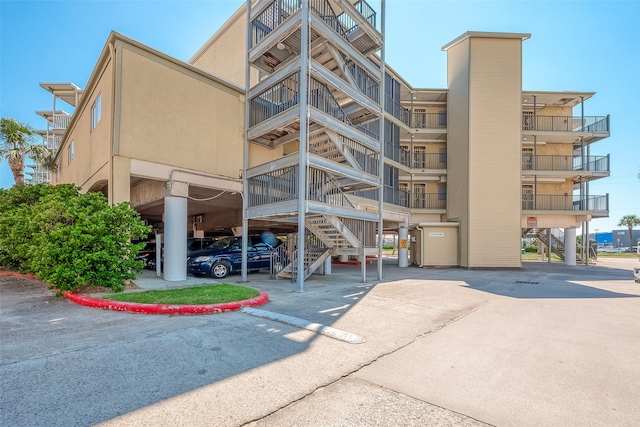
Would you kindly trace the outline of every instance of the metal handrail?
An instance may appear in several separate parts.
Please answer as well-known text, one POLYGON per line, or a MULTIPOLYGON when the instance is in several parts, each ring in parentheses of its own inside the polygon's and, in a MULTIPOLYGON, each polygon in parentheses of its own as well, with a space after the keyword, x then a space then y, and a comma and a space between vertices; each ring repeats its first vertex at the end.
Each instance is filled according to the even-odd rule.
POLYGON ((578 132, 588 132, 609 131, 609 120, 608 116, 540 116, 535 116, 528 114, 523 114, 522 119, 522 130, 528 130, 551 131, 578 132))
POLYGON ((596 211, 609 212, 609 194, 604 195, 594 195, 586 197, 578 195, 545 195, 523 196, 522 205, 522 210, 555 210, 578 211, 596 211))
POLYGON ((275 0, 259 15, 251 22, 252 30, 251 45, 254 46, 257 44, 276 28, 280 25, 291 15, 301 8, 301 0, 275 0))
POLYGON ((585 171, 606 172, 610 172, 610 161, 609 156, 576 156, 570 155, 566 156, 556 155, 542 155, 522 154, 522 170, 529 170, 566 171, 585 171))
POLYGON ((447 169, 447 153, 428 153, 416 150, 412 151, 400 148, 399 155, 399 162, 409 167, 417 169, 447 169))
POLYGON ((250 100, 250 110, 249 125, 253 126, 271 118, 280 113, 299 104, 299 92, 300 72, 298 71, 286 77, 256 96, 250 100))
POLYGON ((380 85, 368 72, 354 61, 350 60, 347 65, 347 69, 354 79, 359 90, 374 102, 379 103, 380 96, 379 95, 379 91, 380 85))
POLYGON ((247 195, 248 207, 260 206, 298 199, 298 175, 299 167, 296 165, 253 177, 247 179, 248 187, 246 193, 247 195))
MULTIPOLYGON (((318 237, 314 235, 305 227, 305 237, 307 237, 304 243, 304 248, 305 260, 304 258, 305 280, 308 276, 308 269, 328 248, 318 237)), ((296 249, 291 254, 291 281, 292 283, 296 281, 298 273, 298 255, 299 249, 296 245, 296 249)))
POLYGON ((342 191, 338 185, 328 173, 322 170, 310 167, 307 176, 308 185, 307 186, 307 200, 329 204, 335 206, 346 207, 355 209, 354 205, 353 205, 342 191))

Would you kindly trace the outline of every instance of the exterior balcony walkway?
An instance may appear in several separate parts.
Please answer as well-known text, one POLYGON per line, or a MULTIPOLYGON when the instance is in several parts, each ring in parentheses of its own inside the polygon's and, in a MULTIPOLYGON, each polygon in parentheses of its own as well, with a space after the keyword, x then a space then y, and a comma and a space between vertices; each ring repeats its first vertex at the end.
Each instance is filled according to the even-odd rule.
POLYGON ((593 195, 589 196, 571 195, 546 195, 524 196, 522 202, 522 207, 523 213, 527 211, 566 211, 574 213, 578 211, 582 212, 589 213, 594 217, 609 217, 609 194, 605 195, 593 195))

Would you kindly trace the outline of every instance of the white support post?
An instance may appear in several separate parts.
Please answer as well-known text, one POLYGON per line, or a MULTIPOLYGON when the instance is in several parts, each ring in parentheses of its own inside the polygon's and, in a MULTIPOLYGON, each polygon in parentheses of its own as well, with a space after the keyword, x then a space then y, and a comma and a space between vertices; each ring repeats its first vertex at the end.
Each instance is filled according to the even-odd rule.
POLYGON ((571 266, 576 266, 576 228, 565 228, 564 231, 565 260, 565 264, 571 266))
POLYGON ((165 219, 164 217, 165 237, 164 268, 164 280, 171 281, 181 281, 186 280, 187 236, 187 199, 184 197, 166 196, 164 201, 165 219))

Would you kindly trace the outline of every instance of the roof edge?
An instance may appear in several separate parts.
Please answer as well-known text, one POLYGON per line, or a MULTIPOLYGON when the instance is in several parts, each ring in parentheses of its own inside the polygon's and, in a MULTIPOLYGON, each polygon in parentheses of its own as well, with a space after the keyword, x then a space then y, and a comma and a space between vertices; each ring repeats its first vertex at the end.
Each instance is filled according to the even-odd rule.
POLYGON ((518 33, 496 32, 467 31, 463 34, 442 47, 441 50, 446 51, 452 47, 470 38, 491 38, 514 39, 519 39, 523 41, 531 37, 531 33, 518 33))

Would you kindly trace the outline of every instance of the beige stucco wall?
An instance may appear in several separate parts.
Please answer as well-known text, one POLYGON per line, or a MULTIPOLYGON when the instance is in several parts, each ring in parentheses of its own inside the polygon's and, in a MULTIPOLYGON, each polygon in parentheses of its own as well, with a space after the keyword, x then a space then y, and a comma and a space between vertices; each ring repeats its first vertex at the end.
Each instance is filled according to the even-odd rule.
POLYGON ((470 132, 469 123, 469 105, 470 101, 469 84, 470 74, 469 53, 469 44, 467 40, 452 47, 447 51, 448 64, 447 79, 448 83, 447 106, 447 150, 448 154, 447 175, 447 220, 457 220, 460 224, 460 265, 469 266, 469 226, 468 222, 469 160, 469 136, 470 132))
POLYGON ((521 205, 521 96, 522 64, 521 38, 499 38, 469 37, 448 48, 448 172, 447 179, 448 219, 460 221, 460 264, 466 267, 520 267, 521 205))
POLYGON ((423 261, 425 266, 458 266, 458 227, 429 227, 424 227, 424 239, 423 244, 424 252, 423 261))
POLYGON ((111 148, 111 134, 113 123, 113 60, 109 58, 100 72, 94 89, 83 94, 83 99, 76 110, 66 138, 60 148, 58 159, 60 167, 60 180, 56 180, 55 172, 53 176, 53 183, 73 183, 81 187, 82 191, 88 191, 93 184, 99 179, 104 179, 104 175, 100 171, 108 166, 111 148), (99 95, 101 99, 101 117, 95 128, 91 129, 92 108, 99 95), (74 157, 71 163, 68 162, 68 151, 72 140, 74 147, 74 157))
POLYGON ((189 62, 195 66, 210 73, 232 82, 242 87, 246 86, 245 85, 246 43, 246 15, 243 8, 243 13, 236 13, 216 34, 213 40, 209 40, 202 51, 189 62))
POLYGON ((221 83, 130 45, 118 44, 116 48, 121 67, 119 77, 120 109, 116 128, 115 151, 119 156, 235 178, 239 178, 243 163, 244 94, 221 83))

